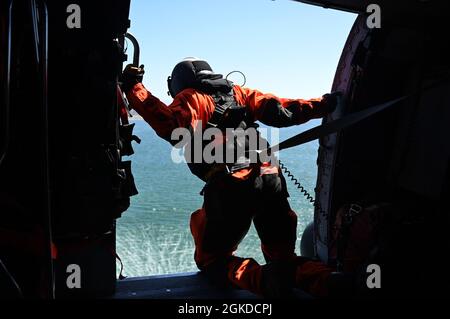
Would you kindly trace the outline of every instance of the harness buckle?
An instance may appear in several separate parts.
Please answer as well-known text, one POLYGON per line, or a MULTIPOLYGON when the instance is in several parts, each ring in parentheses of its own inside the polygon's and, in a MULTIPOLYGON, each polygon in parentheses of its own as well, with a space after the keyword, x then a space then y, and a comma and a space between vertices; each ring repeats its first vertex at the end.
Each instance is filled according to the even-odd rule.
POLYGON ((348 224, 352 223, 354 217, 358 215, 362 212, 363 208, 363 207, 357 204, 351 204, 349 209, 345 215, 345 220, 348 224))
POLYGON ((210 122, 208 122, 207 125, 207 127, 212 128, 217 128, 218 126, 218 124, 210 122))

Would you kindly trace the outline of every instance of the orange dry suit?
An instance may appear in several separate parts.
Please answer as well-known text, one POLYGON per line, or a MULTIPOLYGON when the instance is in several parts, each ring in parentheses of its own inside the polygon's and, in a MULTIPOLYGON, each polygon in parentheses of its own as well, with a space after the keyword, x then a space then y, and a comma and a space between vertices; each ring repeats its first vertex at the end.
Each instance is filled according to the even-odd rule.
MULTIPOLYGON (((249 229, 253 221, 261 241, 261 248, 267 262, 297 259, 294 251, 297 237, 297 215, 290 209, 285 181, 278 167, 265 164, 251 164, 245 167, 234 169, 219 178, 212 178, 207 170, 212 166, 198 165, 190 165, 191 171, 199 177, 208 182, 204 190, 204 203, 202 208, 192 214, 190 224, 191 230, 195 243, 195 260, 200 270, 206 271, 218 264, 222 264, 229 281, 238 287, 249 290, 257 294, 263 295, 261 284, 262 268, 254 259, 234 257, 234 253, 249 229)), ((221 100, 238 106, 246 112, 242 118, 249 125, 257 121, 270 126, 285 127, 304 123, 312 119, 324 117, 328 112, 328 106, 319 99, 304 100, 279 98, 271 94, 264 94, 256 90, 244 88, 222 79, 204 90, 186 89, 177 94, 172 103, 167 106, 151 93, 140 83, 136 84, 127 94, 130 104, 156 132, 162 138, 172 143, 172 131, 177 128, 187 128, 192 131, 207 128, 211 120, 215 117, 221 100), (197 122, 201 121, 202 127, 197 127, 197 122), (215 90, 222 91, 215 95, 215 90)), ((326 294, 326 282, 331 270, 323 264, 299 258, 299 262, 295 273, 295 285, 315 295, 321 296, 326 294)))

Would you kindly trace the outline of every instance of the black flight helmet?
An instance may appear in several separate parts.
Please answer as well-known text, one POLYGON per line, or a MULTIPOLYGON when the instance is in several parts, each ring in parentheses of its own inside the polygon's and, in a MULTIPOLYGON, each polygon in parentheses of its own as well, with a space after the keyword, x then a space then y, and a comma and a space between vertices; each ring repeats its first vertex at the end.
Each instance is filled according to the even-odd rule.
POLYGON ((168 86, 170 97, 171 95, 174 99, 177 94, 186 89, 191 88, 197 88, 199 83, 203 79, 222 78, 222 75, 214 73, 210 65, 204 60, 196 58, 186 58, 176 65, 173 70, 172 75, 168 79, 168 86))

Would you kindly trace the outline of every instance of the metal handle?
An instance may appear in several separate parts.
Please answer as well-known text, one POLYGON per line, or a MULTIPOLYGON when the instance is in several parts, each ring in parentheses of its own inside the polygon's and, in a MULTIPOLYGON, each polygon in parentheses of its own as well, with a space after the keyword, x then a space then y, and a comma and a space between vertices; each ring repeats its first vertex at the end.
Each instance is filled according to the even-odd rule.
POLYGON ((139 67, 140 53, 140 47, 138 42, 136 38, 130 33, 126 33, 125 36, 125 38, 129 39, 133 45, 134 49, 133 56, 133 65, 137 67, 139 67))

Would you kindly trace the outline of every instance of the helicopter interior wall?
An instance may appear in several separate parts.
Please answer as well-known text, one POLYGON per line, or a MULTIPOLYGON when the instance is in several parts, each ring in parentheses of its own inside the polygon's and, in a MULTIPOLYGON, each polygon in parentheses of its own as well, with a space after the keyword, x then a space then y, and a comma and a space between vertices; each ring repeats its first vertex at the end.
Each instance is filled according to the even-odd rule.
MULTIPOLYGON (((45 203, 44 205, 45 189, 43 171, 43 146, 41 142, 44 137, 42 121, 43 116, 41 79, 39 75, 35 52, 31 39, 33 35, 30 22, 22 20, 29 13, 25 2, 17 2, 11 12, 16 19, 10 19, 8 1, 0 3, 0 13, 3 26, 0 36, 2 40, 0 69, 2 80, 2 88, 0 108, 1 120, 1 140, 4 144, 8 140, 8 148, 0 147, 5 153, 0 169, 0 258, 20 285, 25 296, 36 295, 39 284, 40 270, 45 268, 43 258, 37 258, 24 244, 44 229, 45 203), (8 48, 7 42, 9 31, 7 27, 10 23, 14 33, 11 37, 11 55, 10 66, 14 71, 8 76, 8 63, 6 59, 8 48), (4 132, 5 126, 9 131, 4 132), (7 245, 13 243, 18 246, 7 245), (5 103, 7 99, 11 103, 5 103)), ((35 251, 41 252, 46 250, 44 241, 35 240, 35 251)))
POLYGON ((55 1, 9 1, 0 1, 0 74, 1 78, 0 109, 0 150, 2 150, 5 138, 3 122, 8 121, 10 142, 5 159, 0 166, 0 258, 19 285, 25 297, 58 297, 77 294, 92 295, 111 295, 115 290, 116 270, 114 220, 126 209, 129 199, 120 192, 123 184, 121 160, 119 156, 119 133, 117 109, 117 80, 125 57, 115 38, 125 33, 129 25, 129 0, 78 1, 83 8, 83 29, 70 29, 66 23, 66 9, 73 2, 69 0, 55 1), (76 293, 66 286, 67 265, 76 264, 85 269, 80 290, 76 293), (5 41, 11 36, 11 75, 10 88, 6 87, 6 53, 9 47, 5 41), (10 95, 10 113, 6 115, 5 95, 10 95), (44 66, 46 47, 48 42, 48 69, 44 66), (45 21, 48 21, 48 41, 45 36, 45 21), (10 17, 8 8, 11 2, 13 7, 10 17), (11 32, 7 27, 10 20, 12 25, 11 32), (38 19, 31 19, 34 11, 38 19), (45 166, 49 167, 47 179, 45 166))
POLYGON ((395 227, 390 229, 382 260, 386 265, 386 281, 392 293, 410 294, 414 285, 436 292, 443 289, 442 278, 446 275, 435 271, 436 263, 434 256, 442 256, 449 247, 449 241, 445 235, 449 225, 449 205, 447 201, 449 190, 449 137, 450 103, 448 96, 448 83, 426 91, 420 89, 428 84, 442 81, 449 69, 448 48, 442 39, 443 21, 428 21, 416 27, 395 23, 369 33, 369 37, 361 43, 353 60, 354 77, 348 96, 347 111, 355 111, 405 95, 412 95, 401 105, 345 130, 340 134, 334 179, 334 189, 331 212, 335 213, 345 203, 392 203, 395 211, 393 218, 395 227))

